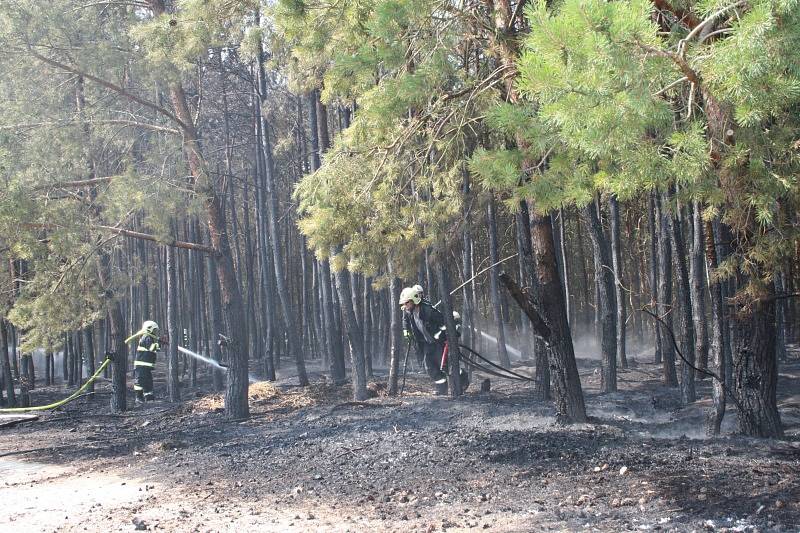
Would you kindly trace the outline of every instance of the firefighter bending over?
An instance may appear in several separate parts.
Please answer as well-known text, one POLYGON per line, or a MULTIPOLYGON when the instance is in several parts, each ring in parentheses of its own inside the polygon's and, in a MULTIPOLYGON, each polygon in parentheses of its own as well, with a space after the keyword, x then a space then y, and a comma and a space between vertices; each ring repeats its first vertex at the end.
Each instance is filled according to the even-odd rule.
MULTIPOLYGON (((442 359, 446 349, 447 341, 446 329, 443 314, 427 301, 422 298, 422 286, 416 285, 402 290, 398 304, 403 308, 403 320, 404 336, 410 343, 412 339, 416 342, 418 358, 422 360, 428 374, 435 383, 437 394, 447 394, 447 361, 442 365, 442 359)), ((467 374, 462 368, 459 372, 463 391, 469 385, 469 379, 467 374)), ((454 312, 454 317, 461 318, 454 312)))

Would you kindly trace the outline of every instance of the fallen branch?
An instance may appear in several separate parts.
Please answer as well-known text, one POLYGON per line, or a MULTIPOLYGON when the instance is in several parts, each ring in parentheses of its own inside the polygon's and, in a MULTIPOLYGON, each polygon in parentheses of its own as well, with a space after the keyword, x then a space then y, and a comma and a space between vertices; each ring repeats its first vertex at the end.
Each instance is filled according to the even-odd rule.
POLYGON ((350 401, 342 403, 336 405, 331 408, 330 412, 343 408, 348 407, 370 407, 374 408, 389 407, 394 407, 403 406, 402 402, 386 403, 374 403, 363 401, 350 401))
POLYGON ((39 415, 26 415, 23 414, 19 415, 0 415, 0 428, 12 427, 21 423, 30 421, 34 421, 39 419, 39 415))

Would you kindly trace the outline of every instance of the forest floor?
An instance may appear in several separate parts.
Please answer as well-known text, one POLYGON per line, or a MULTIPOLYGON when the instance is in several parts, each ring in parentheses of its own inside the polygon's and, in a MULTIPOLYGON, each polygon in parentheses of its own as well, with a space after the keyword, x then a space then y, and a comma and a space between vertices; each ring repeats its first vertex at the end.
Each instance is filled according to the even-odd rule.
MULTIPOLYGON (((708 407, 709 382, 697 386, 703 400, 681 409, 677 390, 660 386, 658 366, 644 362, 653 356, 637 355, 628 370, 619 371, 619 393, 600 395, 598 361, 581 359, 579 367, 592 423, 567 426, 556 425, 551 404, 534 400, 529 386, 493 379, 491 392, 480 394, 477 375, 465 397, 457 400, 432 395, 427 377, 410 373, 403 398, 379 397, 363 405, 348 403, 350 390, 326 384, 317 372, 313 387, 301 390, 287 377, 274 384, 256 383, 251 388, 252 419, 226 422, 218 394, 186 391, 192 398, 178 405, 162 402, 121 415, 109 414, 106 394, 92 401, 81 399, 36 421, 0 430, 0 531, 423 531, 612 531, 637 530, 680 531, 797 531, 800 523, 800 358, 780 366, 779 403, 788 438, 780 441, 732 437, 736 414, 729 409, 722 438, 705 437, 705 412, 708 407)), ((63 387, 34 391, 36 404, 64 395, 63 387)))

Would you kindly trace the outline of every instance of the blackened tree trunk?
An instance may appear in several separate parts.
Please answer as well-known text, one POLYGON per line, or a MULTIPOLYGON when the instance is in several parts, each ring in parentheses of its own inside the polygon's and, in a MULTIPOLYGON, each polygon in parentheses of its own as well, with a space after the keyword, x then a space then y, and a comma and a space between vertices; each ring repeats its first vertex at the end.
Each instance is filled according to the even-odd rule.
POLYGON ((774 286, 767 283, 764 287, 764 298, 748 304, 752 308, 739 310, 732 315, 733 329, 732 343, 733 359, 734 390, 739 402, 738 420, 741 433, 751 436, 776 438, 784 435, 777 407, 776 395, 777 383, 777 363, 775 355, 775 343, 776 339, 774 286))
POLYGON ((69 357, 68 358, 68 374, 67 385, 71 387, 75 385, 77 380, 76 375, 76 366, 75 362, 77 357, 76 352, 75 340, 74 335, 70 333, 68 336, 68 345, 67 343, 69 357))
MULTIPOLYGON (((221 309, 218 278, 215 274, 216 270, 215 260, 213 256, 209 255, 206 258, 207 277, 209 281, 207 288, 209 332, 212 359, 218 362, 223 361, 220 335, 224 329, 223 319, 220 311, 221 309)), ((214 368, 212 376, 214 390, 222 390, 224 384, 222 371, 214 368)))
MULTIPOLYGON (((674 270, 677 275, 676 280, 676 299, 678 314, 678 328, 677 333, 683 357, 681 361, 681 378, 680 382, 681 398, 683 405, 694 402, 696 398, 695 383, 695 375, 694 330, 692 318, 692 307, 690 299, 690 286, 686 260, 686 248, 679 220, 672 214, 665 212, 664 218, 669 232, 674 270)), ((668 197, 665 193, 665 204, 668 197)))
MULTIPOLYGON (((90 376, 94 374, 95 370, 95 357, 96 357, 93 338, 93 325, 90 325, 83 329, 83 335, 84 339, 83 343, 84 347, 84 352, 87 364, 87 374, 90 376)), ((94 392, 94 382, 89 385, 87 391, 91 393, 94 392)), ((52 355, 48 352, 47 357, 49 361, 52 357, 52 355)), ((93 399, 93 396, 89 396, 90 399, 93 399)))
POLYGON ((671 387, 678 386, 677 375, 675 365, 675 350, 671 340, 670 331, 673 323, 672 314, 672 255, 670 242, 668 214, 664 213, 660 197, 656 196, 654 204, 656 209, 655 214, 659 224, 658 239, 658 281, 657 312, 661 319, 661 346, 664 384, 671 387))
POLYGON ((563 419, 574 422, 586 422, 587 418, 583 394, 576 363, 570 329, 567 319, 562 289, 555 258, 552 224, 549 216, 537 214, 533 206, 529 206, 530 214, 531 236, 538 283, 534 289, 535 298, 544 312, 543 314, 551 333, 548 343, 551 349, 550 354, 551 382, 553 386, 557 413, 563 419))
POLYGON ((588 228, 593 248, 596 282, 598 298, 597 303, 600 315, 602 362, 603 360, 601 387, 602 391, 607 393, 617 391, 617 376, 616 367, 617 355, 616 338, 617 334, 616 319, 616 308, 614 292, 614 279, 610 248, 606 239, 601 222, 597 215, 595 203, 590 203, 583 210, 583 215, 588 228))
MULTIPOLYGON (((531 288, 533 294, 538 294, 539 289, 537 287, 539 281, 534 270, 535 262, 531 240, 530 213, 526 202, 521 202, 516 215, 516 220, 520 236, 519 243, 524 276, 521 281, 523 285, 531 288)), ((538 333, 534 340, 535 373, 534 392, 534 397, 542 401, 548 401, 551 396, 551 380, 549 360, 550 356, 550 348, 542 340, 538 333)))
POLYGON ((627 315, 626 296, 624 292, 625 280, 624 276, 621 234, 620 228, 621 222, 618 199, 612 195, 609 200, 610 205, 611 241, 613 269, 615 278, 614 282, 616 309, 617 362, 623 369, 628 367, 626 348, 626 329, 627 315))
POLYGON ((256 94, 254 108, 256 112, 255 123, 256 150, 255 157, 258 186, 256 190, 258 241, 258 247, 259 261, 261 265, 260 276, 261 301, 264 311, 262 312, 263 330, 264 368, 267 380, 272 381, 276 379, 275 367, 273 354, 275 329, 273 308, 275 300, 273 290, 273 273, 271 255, 268 236, 267 209, 265 190, 266 183, 265 170, 266 166, 263 149, 261 112, 261 100, 256 94))
MULTIPOLYGON (((713 370, 720 379, 714 379, 712 386, 712 397, 713 405, 708 417, 708 430, 711 435, 719 435, 726 408, 725 382, 726 366, 725 359, 726 355, 724 333, 724 315, 722 283, 714 274, 719 265, 712 221, 707 221, 705 225, 705 258, 710 280, 709 285, 711 312, 710 358, 713 370)), ((699 212, 699 204, 695 204, 695 210, 699 212)))
POLYGON ((111 372, 112 391, 111 400, 111 408, 114 413, 127 411, 126 379, 127 365, 127 348, 125 344, 125 325, 120 302, 116 299, 113 289, 110 264, 110 257, 107 251, 101 250, 98 255, 98 276, 105 293, 108 316, 109 351, 112 355, 111 372))
MULTIPOLYGON (((45 354, 45 385, 47 386, 52 385, 50 378, 51 365, 52 363, 49 350, 45 354)), ((0 369, 0 386, 4 386, 2 372, 0 369)), ((0 390, 0 401, 3 401, 3 397, 2 390, 0 390)))
POLYGON ((463 394, 460 376, 460 352, 450 292, 449 278, 445 266, 446 250, 443 244, 439 244, 435 272, 441 305, 441 310, 444 316, 448 342, 447 362, 449 377, 449 394, 454 398, 463 394))
POLYGON ((20 387, 19 400, 20 407, 30 407, 31 405, 30 401, 31 377, 29 373, 28 359, 32 357, 25 353, 21 354, 19 366, 20 366, 19 389, 20 387))
POLYGON ((583 242, 583 233, 580 216, 576 216, 575 219, 577 239, 575 241, 575 246, 577 250, 577 257, 578 271, 581 289, 583 297, 577 299, 577 303, 580 303, 580 308, 574 311, 575 321, 570 323, 571 330, 576 333, 582 330, 588 330, 591 322, 590 313, 590 305, 591 299, 587 296, 590 289, 583 242))
MULTIPOLYGON (((255 294, 256 296, 254 269, 254 255, 250 224, 250 210, 249 185, 245 182, 243 194, 243 225, 245 246, 244 250, 245 256, 245 263, 244 267, 247 290, 247 296, 246 300, 248 320, 248 330, 250 333, 250 346, 249 351, 252 355, 258 353, 259 332, 257 326, 256 318, 258 314, 255 305, 255 294)), ((302 346, 300 350, 302 353, 302 346)))
POLYGON ((175 249, 167 246, 166 253, 167 285, 167 325, 169 341, 168 351, 167 372, 168 398, 172 402, 176 402, 180 400, 180 387, 178 373, 178 346, 184 342, 179 336, 177 321, 177 283, 175 259, 175 249))
POLYGON ((562 279, 564 294, 564 300, 568 322, 571 326, 574 323, 573 310, 571 303, 571 299, 569 273, 566 246, 566 221, 564 208, 560 207, 558 211, 559 225, 559 250, 560 260, 559 262, 562 279))
POLYGON ((8 335, 8 331, 6 321, 0 317, 0 364, 2 364, 2 369, 7 400, 7 407, 15 407, 17 404, 14 383, 9 356, 8 335))
POLYGON ((354 400, 359 401, 367 399, 365 362, 362 347, 362 336, 358 326, 350 295, 350 278, 345 271, 337 271, 335 275, 337 289, 342 317, 342 322, 350 344, 352 372, 353 376, 353 390, 354 400))
POLYGON ((373 357, 374 354, 371 348, 371 336, 377 335, 377 329, 373 323, 371 312, 373 307, 372 296, 372 292, 370 289, 371 282, 369 278, 364 277, 363 282, 363 303, 360 310, 363 316, 361 323, 363 352, 365 356, 366 370, 366 374, 368 378, 373 378, 373 366, 374 362, 373 357))
POLYGON ((690 257, 689 272, 691 293, 692 313, 695 336, 695 352, 699 369, 708 369, 709 347, 708 330, 706 316, 704 255, 706 250, 703 229, 701 206, 698 201, 693 203, 692 210, 692 243, 690 257))
MULTIPOLYGON (((649 231, 650 271, 650 293, 651 295, 650 306, 655 312, 659 313, 659 266, 661 262, 659 255, 660 248, 659 244, 658 219, 657 215, 658 209, 658 195, 657 191, 652 191, 648 197, 648 227, 649 231)), ((662 363, 663 357, 663 338, 661 334, 662 329, 660 324, 656 324, 654 329, 655 333, 654 364, 662 363)))
MULTIPOLYGON (((787 314, 786 309, 786 299, 782 298, 776 301, 776 359, 779 361, 785 361, 787 357, 786 342, 787 342, 786 327, 786 318, 787 314)), ((784 273, 780 271, 775 273, 774 288, 777 295, 787 294, 784 273)))
POLYGON ((62 382, 68 383, 69 378, 70 366, 69 341, 70 342, 68 334, 64 334, 63 339, 64 344, 63 346, 62 369, 62 382))
POLYGON ((398 382, 399 374, 402 370, 400 367, 401 363, 400 358, 404 356, 403 344, 400 332, 402 326, 401 322, 399 309, 396 304, 399 300, 399 290, 400 280, 394 275, 394 271, 391 259, 388 263, 389 286, 390 326, 389 336, 391 340, 390 344, 389 367, 389 379, 388 394, 393 396, 398 393, 398 382))
MULTIPOLYGON (((500 297, 498 277, 500 266, 496 265, 490 270, 490 295, 494 319, 497 330, 497 351, 499 359, 501 365, 507 368, 511 365, 506 345, 504 324, 501 309, 501 301, 500 297)), ((489 253, 492 266, 499 261, 499 256, 496 217, 497 216, 494 198, 490 197, 487 208, 487 222, 489 241, 489 253)))
POLYGON ((319 270, 321 279, 321 284, 323 296, 323 309, 325 325, 325 332, 331 365, 331 373, 334 383, 339 384, 345 382, 345 368, 343 356, 343 351, 336 346, 340 344, 339 336, 335 326, 335 320, 333 308, 333 296, 330 283, 330 267, 328 261, 321 261, 319 270))

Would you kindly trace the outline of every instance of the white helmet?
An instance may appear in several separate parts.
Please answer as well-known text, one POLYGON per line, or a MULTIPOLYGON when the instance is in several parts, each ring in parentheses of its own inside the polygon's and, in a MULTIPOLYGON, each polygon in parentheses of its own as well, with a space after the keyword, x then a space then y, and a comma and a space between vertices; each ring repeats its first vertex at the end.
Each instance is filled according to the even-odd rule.
POLYGON ((159 331, 159 327, 157 323, 150 320, 148 320, 143 322, 141 331, 146 334, 152 335, 156 335, 159 331))
POLYGON ((416 287, 405 287, 401 292, 399 300, 399 305, 404 306, 406 302, 411 301, 417 306, 421 301, 421 296, 416 287))

